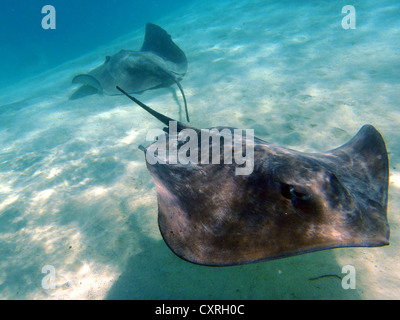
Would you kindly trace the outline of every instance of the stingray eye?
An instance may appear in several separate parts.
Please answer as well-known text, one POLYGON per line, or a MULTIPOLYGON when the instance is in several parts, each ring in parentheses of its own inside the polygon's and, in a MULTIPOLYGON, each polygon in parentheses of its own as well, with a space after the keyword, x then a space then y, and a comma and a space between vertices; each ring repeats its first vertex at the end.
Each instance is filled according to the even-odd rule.
POLYGON ((282 196, 293 201, 294 200, 301 200, 305 201, 310 199, 310 197, 305 193, 301 192, 294 187, 294 186, 286 184, 283 184, 281 190, 282 196))

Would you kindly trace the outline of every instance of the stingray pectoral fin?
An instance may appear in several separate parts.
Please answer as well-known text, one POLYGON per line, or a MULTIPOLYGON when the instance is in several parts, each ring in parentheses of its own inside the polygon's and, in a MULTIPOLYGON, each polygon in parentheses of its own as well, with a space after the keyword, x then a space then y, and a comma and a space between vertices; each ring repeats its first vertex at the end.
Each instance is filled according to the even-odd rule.
POLYGON ((165 59, 173 62, 173 63, 181 65, 184 70, 187 66, 187 60, 186 56, 182 50, 172 41, 171 37, 165 30, 160 27, 156 25, 151 23, 147 23, 146 27, 145 38, 142 47, 140 51, 150 51, 165 59))
POLYGON ((365 246, 380 246, 389 244, 390 233, 390 229, 387 218, 387 209, 389 178, 389 161, 386 146, 382 135, 371 125, 364 125, 354 137, 350 141, 338 148, 331 151, 331 154, 341 159, 343 168, 350 168, 354 173, 354 178, 345 181, 350 190, 362 187, 363 183, 371 189, 368 193, 368 197, 357 197, 359 206, 364 208, 364 212, 357 224, 359 228, 364 230, 364 235, 366 240, 363 241, 365 246))
POLYGON ((349 159, 355 166, 359 162, 363 163, 364 174, 368 175, 368 178, 372 185, 374 185, 379 192, 380 196, 380 201, 386 210, 389 175, 389 163, 386 145, 382 135, 371 125, 364 125, 354 137, 350 141, 338 148, 331 151, 335 155, 345 159, 349 159))
POLYGON ((100 83, 97 79, 90 75, 86 74, 79 74, 73 78, 72 83, 84 84, 84 85, 92 87, 96 89, 98 93, 103 93, 103 89, 100 83))
POLYGON ((70 96, 69 100, 73 100, 81 98, 98 93, 98 90, 95 88, 91 86, 87 85, 84 85, 79 88, 70 96))

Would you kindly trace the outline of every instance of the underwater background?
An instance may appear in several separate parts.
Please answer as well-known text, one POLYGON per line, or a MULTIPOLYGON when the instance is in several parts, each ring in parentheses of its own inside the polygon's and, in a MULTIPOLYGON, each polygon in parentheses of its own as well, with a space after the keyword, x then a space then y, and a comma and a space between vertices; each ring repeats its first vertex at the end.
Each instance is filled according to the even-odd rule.
MULTIPOLYGON (((1 1, 0 10, 0 299, 400 299, 399 215, 400 189, 400 58, 400 3, 396 1, 264 1, 260 0, 178 1, 67 1, 1 1), (321 152, 343 145, 366 123, 374 125, 385 138, 390 160, 388 215, 391 231, 390 246, 375 248, 348 248, 323 251, 272 261, 240 266, 219 268, 194 265, 179 259, 166 246, 158 229, 155 185, 146 168, 144 154, 137 147, 146 143, 146 134, 150 129, 161 128, 160 123, 124 96, 91 96, 75 100, 68 99, 78 86, 71 84, 72 78, 103 63, 104 57, 124 49, 140 50, 147 21, 158 24, 169 33, 188 58, 188 71, 181 83, 186 93, 192 125, 202 129, 220 125, 255 129, 255 134, 270 143, 305 152, 321 152), (344 265, 353 265, 357 271, 356 289, 344 290, 338 277, 315 278, 328 274, 341 276, 344 265), (43 30, 41 8, 48 3, 56 8, 56 30, 43 30), (342 8, 352 4, 356 10, 356 29, 342 29, 342 8), (56 287, 48 290, 42 286, 44 266, 54 266, 56 287)), ((140 100, 171 118, 185 119, 179 92, 173 87, 142 92, 140 100)))

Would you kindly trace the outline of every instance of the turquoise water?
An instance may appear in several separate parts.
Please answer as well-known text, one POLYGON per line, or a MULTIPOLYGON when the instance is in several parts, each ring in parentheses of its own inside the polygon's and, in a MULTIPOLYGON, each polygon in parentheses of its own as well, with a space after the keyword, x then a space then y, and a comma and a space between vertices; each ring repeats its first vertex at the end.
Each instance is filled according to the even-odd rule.
POLYGON ((0 5, 0 11, 2 27, 0 31, 0 70, 2 70, 0 78, 0 87, 8 86, 23 79, 50 69, 70 60, 75 59, 92 51, 99 46, 108 44, 115 39, 130 32, 135 28, 139 28, 149 21, 154 21, 175 10, 188 2, 183 0, 165 1, 150 0, 148 1, 100 0, 93 4, 90 0, 83 1, 73 0, 66 2, 61 0, 47 1, 23 1, 3 1, 0 5), (46 30, 42 28, 42 20, 45 16, 42 12, 42 8, 50 3, 56 10, 56 30, 46 30))
MULTIPOLYGON (((322 2, 312 1, 244 1, 222 0, 217 3, 200 1, 147 2, 133 1, 98 1, 96 5, 59 1, 1 5, 2 24, 16 28, 1 28, 0 79, 0 299, 388 299, 399 299, 400 275, 399 271, 400 137, 400 79, 399 74, 400 30, 398 20, 400 9, 399 1, 353 1, 356 11, 356 29, 342 29, 342 7, 350 3, 339 1, 322 2), (201 128, 223 125, 255 129, 255 134, 271 143, 305 152, 322 152, 344 144, 367 122, 373 125, 384 135, 390 158, 389 222, 391 227, 391 246, 377 248, 352 248, 328 250, 279 260, 235 267, 214 268, 194 265, 177 258, 163 242, 157 226, 157 201, 155 187, 138 146, 146 143, 146 134, 150 129, 161 128, 161 124, 122 96, 90 96, 76 100, 68 100, 78 86, 70 84, 72 78, 103 63, 104 57, 123 49, 140 49, 146 21, 163 26, 187 55, 189 68, 182 82, 188 101, 192 125, 201 128), (336 276, 309 280, 325 274, 340 275, 344 265, 353 265, 357 271, 357 286, 355 290, 344 290, 336 276), (57 26, 55 30, 42 30, 41 6, 51 4, 56 8, 57 26), (56 287, 48 290, 42 286, 42 267, 54 266, 56 287)), ((171 118, 184 119, 179 92, 171 87, 143 92, 140 99, 171 118)))

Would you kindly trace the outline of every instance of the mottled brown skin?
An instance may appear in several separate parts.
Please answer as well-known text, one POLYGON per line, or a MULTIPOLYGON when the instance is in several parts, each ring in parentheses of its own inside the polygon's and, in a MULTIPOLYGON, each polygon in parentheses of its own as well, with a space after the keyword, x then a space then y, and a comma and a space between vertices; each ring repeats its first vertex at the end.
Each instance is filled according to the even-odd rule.
POLYGON ((357 136, 347 144, 330 152, 319 154, 308 154, 269 145, 260 140, 256 140, 254 173, 248 176, 235 176, 234 165, 193 165, 189 166, 157 164, 147 166, 156 184, 159 210, 159 227, 165 241, 174 253, 186 260, 197 264, 221 266, 241 264, 290 256, 330 248, 364 246, 381 246, 389 244, 389 228, 387 220, 388 160, 385 145, 379 133, 371 126, 364 126, 357 136))
MULTIPOLYGON (((371 125, 365 125, 352 140, 339 148, 323 153, 305 153, 270 145, 261 139, 255 138, 254 171, 248 176, 235 176, 235 164, 202 164, 196 165, 146 164, 155 182, 157 191, 160 230, 165 241, 172 251, 181 258, 196 264, 215 266, 236 265, 291 256, 326 249, 342 247, 371 247, 388 245, 390 233, 387 216, 388 176, 388 160, 386 146, 380 133, 371 125)), ((130 98, 165 123, 172 119, 158 114, 132 97, 130 98)), ((182 124, 178 122, 178 128, 184 128, 182 124)))

